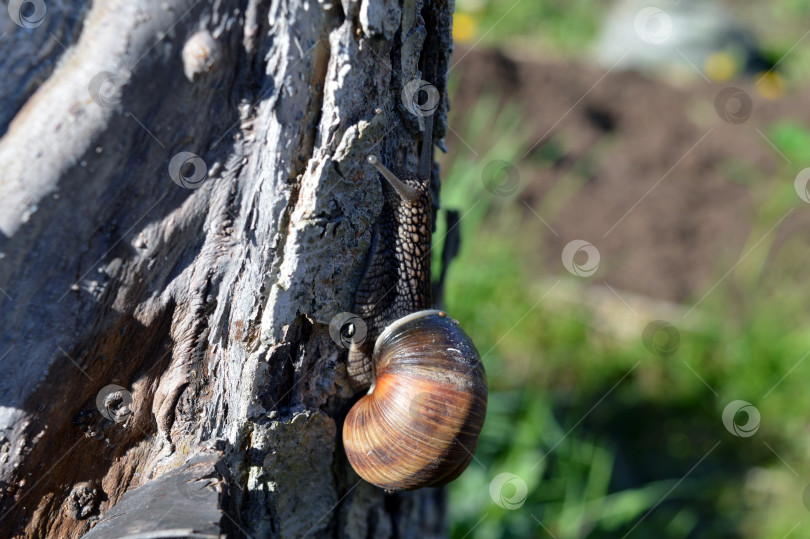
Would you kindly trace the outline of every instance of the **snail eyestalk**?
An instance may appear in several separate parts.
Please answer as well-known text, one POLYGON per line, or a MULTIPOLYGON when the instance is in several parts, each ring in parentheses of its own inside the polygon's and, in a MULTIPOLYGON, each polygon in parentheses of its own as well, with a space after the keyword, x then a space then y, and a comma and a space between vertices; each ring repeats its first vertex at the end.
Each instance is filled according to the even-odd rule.
POLYGON ((419 192, 415 189, 409 186, 403 182, 386 167, 379 160, 376 155, 371 154, 366 157, 367 161, 375 167, 402 199, 408 202, 414 202, 419 196, 419 192))
POLYGON ((432 156, 432 142, 433 120, 433 113, 425 117, 425 130, 421 152, 418 173, 419 178, 427 181, 430 177, 433 159, 432 156))

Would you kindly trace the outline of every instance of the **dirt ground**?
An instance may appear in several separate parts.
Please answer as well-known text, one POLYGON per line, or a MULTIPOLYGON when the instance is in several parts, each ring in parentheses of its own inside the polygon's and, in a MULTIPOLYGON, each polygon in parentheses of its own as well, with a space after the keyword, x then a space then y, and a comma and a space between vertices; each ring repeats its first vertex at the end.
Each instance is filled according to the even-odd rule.
MULTIPOLYGON (((768 197, 778 181, 792 184, 797 173, 810 165, 810 154, 804 163, 789 163, 772 148, 766 137, 773 124, 789 119, 810 126, 810 93, 791 88, 779 101, 759 97, 753 80, 715 84, 698 79, 687 85, 674 85, 632 72, 609 71, 590 65, 538 59, 495 51, 458 49, 455 57, 460 81, 452 103, 451 128, 454 116, 471 110, 483 92, 500 97, 502 102, 518 104, 527 119, 523 128, 530 132, 517 165, 522 187, 515 202, 527 223, 540 223, 527 207, 531 206, 555 231, 539 224, 535 245, 545 263, 538 271, 554 275, 565 271, 560 261, 561 250, 570 240, 583 239, 597 246, 602 261, 595 278, 616 287, 662 299, 682 302, 699 297, 738 261, 783 215, 776 215, 752 232, 762 200, 768 197), (753 105, 749 116, 734 100, 726 102, 724 121, 715 104, 718 94, 729 86, 743 90, 753 105)), ((772 232, 774 243, 762 242, 775 252, 787 238, 801 237, 805 246, 810 228, 810 206, 802 205, 796 196, 797 208, 772 232)), ((451 154, 462 149, 463 143, 452 133, 446 138, 451 154)))

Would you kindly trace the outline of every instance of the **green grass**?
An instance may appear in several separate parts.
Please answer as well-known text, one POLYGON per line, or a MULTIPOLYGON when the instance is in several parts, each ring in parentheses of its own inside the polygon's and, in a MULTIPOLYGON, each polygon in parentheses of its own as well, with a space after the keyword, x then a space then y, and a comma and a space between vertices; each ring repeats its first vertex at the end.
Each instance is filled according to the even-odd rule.
MULTIPOLYGON (((560 275, 537 275, 539 222, 527 227, 518 197, 525 186, 523 178, 507 196, 495 196, 486 187, 487 164, 495 159, 519 165, 525 137, 519 128, 520 111, 482 96, 478 106, 453 125, 480 154, 463 150, 444 166, 443 208, 460 208, 462 248, 448 271, 445 307, 476 340, 489 376, 490 398, 487 420, 474 462, 449 489, 452 537, 622 537, 632 530, 631 537, 782 537, 809 514, 801 499, 810 475, 806 457, 808 409, 806 384, 810 371, 810 328, 806 263, 810 239, 800 229, 787 238, 767 232, 787 212, 809 211, 792 189, 797 165, 784 165, 774 181, 758 171, 748 171, 746 183, 757 208, 746 248, 752 252, 699 306, 700 325, 694 332, 678 319, 670 321, 680 328, 680 345, 674 356, 663 358, 651 354, 638 339, 626 341, 595 329, 592 312, 582 305, 539 300, 555 285, 587 291, 588 281, 560 275), (734 437, 722 425, 721 412, 732 400, 745 400, 757 406, 762 418, 758 432, 750 438, 734 437), (505 482, 492 498, 492 481, 501 473, 514 474, 520 481, 505 482), (502 507, 501 499, 520 507, 502 507)), ((774 126, 766 134, 792 163, 803 163, 810 154, 810 133, 805 126, 788 123, 774 126)), ((716 281, 738 260, 717 259, 716 281)), ((438 253, 446 232, 441 225, 435 237, 438 253)))
POLYGON ((520 36, 532 39, 546 47, 558 51, 575 53, 581 52, 596 36, 601 8, 590 0, 570 0, 566 2, 542 0, 522 1, 516 2, 469 0, 458 0, 456 7, 457 12, 470 15, 476 24, 475 40, 482 38, 483 42, 489 44, 497 43, 514 36, 520 36))

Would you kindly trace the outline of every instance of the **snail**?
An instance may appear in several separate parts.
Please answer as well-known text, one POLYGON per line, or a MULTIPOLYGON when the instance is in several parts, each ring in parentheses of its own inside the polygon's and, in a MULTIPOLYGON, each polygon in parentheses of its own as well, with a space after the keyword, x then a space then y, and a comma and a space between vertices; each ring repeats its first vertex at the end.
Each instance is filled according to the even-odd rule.
POLYGON ((450 482, 463 472, 473 457, 485 418, 487 395, 486 377, 480 356, 471 339, 458 324, 443 312, 432 309, 430 266, 432 203, 430 189, 432 162, 432 113, 425 117, 425 129, 417 174, 402 170, 390 171, 373 154, 366 157, 388 183, 383 187, 385 200, 376 228, 370 257, 356 294, 355 311, 367 324, 366 339, 351 343, 347 364, 350 382, 355 391, 369 390, 349 411, 343 426, 344 448, 350 464, 363 479, 389 492, 439 486, 450 482))

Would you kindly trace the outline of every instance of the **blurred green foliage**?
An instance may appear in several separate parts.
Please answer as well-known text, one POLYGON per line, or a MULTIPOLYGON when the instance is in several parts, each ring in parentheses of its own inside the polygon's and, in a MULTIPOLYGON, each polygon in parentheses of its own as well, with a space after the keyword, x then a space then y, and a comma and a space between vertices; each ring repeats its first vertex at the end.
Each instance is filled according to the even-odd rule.
POLYGON ((595 37, 598 26, 598 18, 602 8, 599 3, 588 0, 550 1, 526 1, 512 2, 477 0, 457 0, 456 5, 456 12, 464 15, 462 25, 472 25, 472 28, 464 28, 463 38, 469 35, 473 41, 482 37, 484 43, 493 44, 514 36, 524 36, 535 40, 547 47, 567 51, 580 51, 595 37))
MULTIPOLYGON (((572 57, 581 56, 589 52, 598 36, 601 24, 613 3, 595 0, 533 0, 513 1, 491 0, 457 0, 454 33, 456 41, 462 44, 499 45, 517 41, 525 47, 544 53, 572 57)), ((779 0, 772 2, 760 2, 753 0, 736 0, 732 2, 718 2, 726 5, 740 20, 751 28, 758 37, 765 56, 778 63, 790 50, 791 54, 786 64, 779 67, 791 81, 810 77, 810 47, 795 47, 807 30, 807 24, 810 19, 810 3, 806 0, 779 0)), ((634 0, 616 0, 620 2, 630 2, 634 0)), ((674 6, 678 1, 672 0, 674 6)))
MULTIPOLYGON (((807 459, 808 411, 805 382, 810 374, 810 337, 806 305, 808 288, 800 268, 810 245, 800 233, 784 238, 768 233, 773 224, 803 205, 793 190, 794 167, 785 166, 774 183, 754 181, 761 172, 749 171, 751 195, 757 210, 742 260, 718 257, 715 280, 721 284, 703 299, 695 297, 684 310, 699 302, 699 325, 672 321, 680 330, 680 345, 675 355, 660 358, 643 346, 641 335, 629 342, 596 328, 593 311, 578 303, 561 304, 548 299, 554 290, 573 289, 587 294, 589 280, 570 277, 563 269, 554 276, 538 275, 538 242, 544 224, 528 218, 520 197, 524 185, 504 163, 519 163, 525 142, 520 109, 482 94, 473 111, 454 111, 451 123, 467 142, 443 166, 442 207, 460 209, 461 251, 449 268, 444 306, 475 338, 489 376, 490 396, 487 420, 474 462, 450 488, 452 537, 663 537, 803 537, 810 506, 807 459), (735 437, 724 428, 721 417, 725 405, 739 398, 755 404, 763 420, 754 438, 735 437), (505 167, 494 176, 487 163, 502 160, 505 167), (493 481, 503 472, 510 475, 492 493, 493 481)), ((780 154, 797 163, 810 156, 810 132, 803 124, 779 123, 766 132, 780 154)), ((441 214, 433 248, 440 253, 447 231, 441 214)), ((536 153, 555 155, 554 139, 536 153)))

